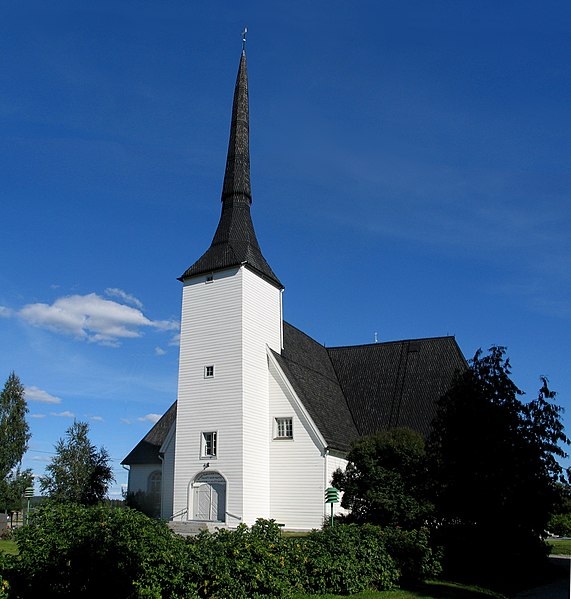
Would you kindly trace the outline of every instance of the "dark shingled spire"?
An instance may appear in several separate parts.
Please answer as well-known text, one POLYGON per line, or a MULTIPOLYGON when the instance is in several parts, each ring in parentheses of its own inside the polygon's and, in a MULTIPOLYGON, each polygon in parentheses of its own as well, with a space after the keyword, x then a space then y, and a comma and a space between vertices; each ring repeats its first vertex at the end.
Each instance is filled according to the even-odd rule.
POLYGON ((200 259, 196 262, 180 277, 181 281, 194 276, 243 264, 249 267, 271 283, 281 289, 282 285, 262 255, 253 226, 250 212, 251 198, 249 144, 249 124, 248 87, 245 51, 242 51, 234 95, 229 145, 222 195, 222 211, 219 223, 210 247, 200 259))

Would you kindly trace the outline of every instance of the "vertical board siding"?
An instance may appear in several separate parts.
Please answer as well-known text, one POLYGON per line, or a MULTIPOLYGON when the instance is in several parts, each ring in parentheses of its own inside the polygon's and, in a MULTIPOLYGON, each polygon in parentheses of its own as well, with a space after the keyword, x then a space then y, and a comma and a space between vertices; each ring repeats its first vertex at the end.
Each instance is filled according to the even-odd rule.
MULTIPOLYGON (((339 468, 343 471, 347 468, 348 461, 339 455, 329 454, 326 456, 325 473, 326 483, 326 488, 333 486, 331 481, 333 474, 333 472, 339 468)), ((334 505, 334 514, 345 514, 349 511, 341 507, 340 503, 334 505)), ((325 510, 325 516, 330 517, 331 512, 330 507, 327 506, 325 510)), ((340 502, 342 499, 342 492, 339 496, 340 502)))
MULTIPOLYGON (((218 472, 227 480, 226 499, 227 522, 234 526, 241 521, 251 524, 259 517, 269 517, 269 475, 268 390, 266 345, 279 350, 281 335, 281 292, 245 267, 215 273, 213 283, 205 283, 205 276, 186 281, 183 292, 174 476, 174 514, 192 506, 190 484, 208 462, 208 471, 218 472), (201 432, 218 432, 217 458, 200 459, 201 432), (204 366, 214 365, 214 378, 204 379, 204 366)), ((192 518, 191 510, 180 519, 192 518)))
POLYGON ((163 449, 162 477, 161 500, 161 518, 166 519, 170 519, 174 513, 173 498, 174 480, 175 434, 176 420, 171 430, 167 436, 167 442, 163 449))
POLYGON ((248 524, 253 524, 257 518, 270 518, 270 432, 267 425, 269 417, 269 403, 267 346, 280 352, 281 332, 281 291, 244 267, 243 272, 243 407, 243 463, 244 521, 248 524))
POLYGON ((129 471, 128 484, 128 488, 130 492, 142 491, 146 493, 148 490, 148 479, 151 474, 156 471, 161 471, 161 464, 146 464, 144 465, 131 465, 129 471))
POLYGON ((284 385, 273 364, 270 362, 269 375, 270 407, 270 421, 268 425, 273 438, 273 424, 276 417, 292 417, 293 427, 293 440, 272 440, 270 446, 271 467, 270 472, 271 500, 271 517, 284 524, 286 528, 306 530, 322 526, 324 510, 324 477, 325 462, 322 447, 319 447, 317 440, 310 430, 309 425, 303 414, 296 408, 289 391, 284 385))
MULTIPOLYGON (((205 277, 198 277, 186 283, 183 289, 176 440, 175 445, 174 494, 173 513, 179 513, 188 507, 193 508, 189 504, 190 486, 194 478, 203 471, 206 463, 210 464, 209 470, 219 472, 232 483, 233 493, 227 493, 226 511, 238 515, 242 514, 242 496, 241 491, 242 465, 239 457, 242 453, 241 417, 242 405, 241 379, 242 375, 241 308, 241 276, 239 268, 215 274, 214 283, 205 283, 205 277), (218 432, 218 456, 214 459, 200 459, 201 432, 218 432), (215 374, 213 379, 204 379, 204 367, 208 365, 215 365, 215 374)), ((192 518, 192 513, 187 513, 181 519, 192 518)))

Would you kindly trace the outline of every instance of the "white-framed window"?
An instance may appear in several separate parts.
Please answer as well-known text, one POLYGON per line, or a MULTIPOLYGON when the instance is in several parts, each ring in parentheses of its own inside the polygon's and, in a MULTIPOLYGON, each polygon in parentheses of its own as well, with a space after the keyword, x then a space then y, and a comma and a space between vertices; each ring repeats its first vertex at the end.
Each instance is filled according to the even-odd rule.
POLYGON ((293 439, 293 424, 292 417, 281 417, 275 418, 274 431, 274 439, 293 439))
POLYGON ((204 367, 204 378, 214 378, 214 365, 208 365, 204 367))
POLYGON ((212 458, 217 456, 217 431, 212 431, 210 432, 201 432, 201 458, 212 458))

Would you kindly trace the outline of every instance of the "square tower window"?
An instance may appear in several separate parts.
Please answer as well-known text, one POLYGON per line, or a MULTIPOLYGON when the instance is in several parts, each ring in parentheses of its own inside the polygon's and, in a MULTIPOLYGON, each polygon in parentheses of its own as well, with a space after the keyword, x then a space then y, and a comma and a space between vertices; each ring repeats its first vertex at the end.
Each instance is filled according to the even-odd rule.
POLYGON ((201 435, 201 458, 211 458, 216 457, 217 453, 217 432, 203 432, 201 435))
POLYGON ((293 439, 293 425, 291 417, 281 417, 275 419, 275 425, 274 438, 279 439, 293 439))
POLYGON ((209 365, 204 367, 204 378, 214 378, 214 365, 209 365))

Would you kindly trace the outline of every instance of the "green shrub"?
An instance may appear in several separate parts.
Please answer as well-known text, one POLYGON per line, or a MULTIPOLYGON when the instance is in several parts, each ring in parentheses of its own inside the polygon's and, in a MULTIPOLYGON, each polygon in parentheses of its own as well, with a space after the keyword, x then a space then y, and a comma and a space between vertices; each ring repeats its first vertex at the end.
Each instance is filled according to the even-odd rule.
POLYGON ((549 521, 548 526, 548 531, 552 534, 563 537, 571 537, 571 513, 565 513, 563 514, 556 514, 552 515, 549 521))
POLYGON ((19 530, 17 534, 19 556, 10 574, 15 597, 66 597, 95 596, 126 599, 133 597, 162 597, 193 596, 192 577, 187 577, 187 571, 191 566, 185 558, 184 540, 174 536, 164 523, 156 522, 133 510, 125 509, 113 509, 103 506, 89 507, 67 504, 49 504, 36 511, 29 525, 19 530))
POLYGON ((326 528, 313 532, 303 540, 305 556, 306 574, 303 584, 307 592, 322 593, 352 594, 369 589, 383 590, 395 587, 397 582, 399 573, 396 563, 387 552, 381 528, 366 524, 362 525, 350 524, 326 528))
POLYGON ((400 578, 399 582, 404 583, 419 582, 431 578, 435 578, 441 573, 442 569, 440 562, 440 551, 435 553, 431 547, 429 532, 427 529, 412 530, 408 531, 394 528, 383 529, 383 536, 387 550, 398 566, 400 573, 400 578))
POLYGON ((250 529, 243 524, 233 531, 221 530, 213 534, 203 533, 194 539, 188 541, 192 558, 201 574, 198 589, 200 597, 210 597, 234 599, 259 599, 269 597, 290 597, 293 593, 303 590, 299 583, 300 572, 299 565, 303 559, 288 538, 281 538, 280 527, 272 520, 259 520, 250 529))

